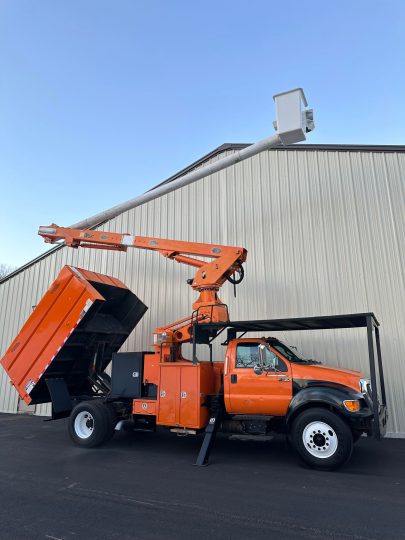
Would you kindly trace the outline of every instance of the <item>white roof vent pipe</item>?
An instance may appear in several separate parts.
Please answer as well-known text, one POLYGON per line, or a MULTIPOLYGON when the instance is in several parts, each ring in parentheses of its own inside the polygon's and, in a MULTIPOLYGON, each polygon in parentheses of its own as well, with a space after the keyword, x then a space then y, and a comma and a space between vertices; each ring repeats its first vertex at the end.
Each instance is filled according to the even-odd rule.
POLYGON ((276 146, 291 144, 305 140, 305 134, 314 129, 313 110, 305 109, 307 102, 302 87, 274 95, 276 110, 276 120, 273 124, 277 131, 276 135, 271 136, 206 166, 197 169, 168 183, 162 185, 124 203, 115 206, 70 226, 77 229, 89 229, 118 215, 177 189, 185 186, 205 177, 215 173, 264 151, 276 146))

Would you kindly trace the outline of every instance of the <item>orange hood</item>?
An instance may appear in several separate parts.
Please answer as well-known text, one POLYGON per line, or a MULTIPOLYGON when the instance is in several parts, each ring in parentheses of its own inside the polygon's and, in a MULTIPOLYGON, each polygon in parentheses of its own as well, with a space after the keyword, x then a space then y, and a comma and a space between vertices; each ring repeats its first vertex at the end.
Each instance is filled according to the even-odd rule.
POLYGON ((365 378, 365 375, 358 371, 338 368, 326 365, 315 365, 295 364, 291 363, 293 379, 310 380, 321 380, 344 385, 359 391, 359 378, 365 378))

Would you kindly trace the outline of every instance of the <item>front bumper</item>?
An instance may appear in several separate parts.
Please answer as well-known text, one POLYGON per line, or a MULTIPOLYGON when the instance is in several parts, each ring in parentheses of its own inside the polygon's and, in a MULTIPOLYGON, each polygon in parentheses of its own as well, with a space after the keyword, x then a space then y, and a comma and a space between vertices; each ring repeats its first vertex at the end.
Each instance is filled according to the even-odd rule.
POLYGON ((372 436, 379 440, 385 436, 387 430, 388 412, 386 405, 380 404, 378 408, 378 418, 375 419, 371 401, 366 410, 363 409, 359 415, 359 413, 350 415, 349 420, 351 427, 354 431, 365 433, 370 437, 372 436))

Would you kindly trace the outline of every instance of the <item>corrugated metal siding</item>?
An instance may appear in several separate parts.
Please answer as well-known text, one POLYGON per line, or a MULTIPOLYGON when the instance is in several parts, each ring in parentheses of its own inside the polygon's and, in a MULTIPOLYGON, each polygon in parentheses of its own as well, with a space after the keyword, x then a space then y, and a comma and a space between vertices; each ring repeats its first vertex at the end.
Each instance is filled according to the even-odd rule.
MULTIPOLYGON (((401 244, 405 235, 405 154, 362 152, 271 150, 121 215, 103 226, 107 230, 178 239, 240 245, 247 247, 246 279, 238 289, 238 297, 233 299, 233 289, 229 284, 223 287, 221 297, 229 306, 233 319, 266 318, 374 311, 381 322, 382 347, 390 411, 389 431, 405 434, 405 364, 402 359, 405 349, 405 270, 405 255, 401 244)), ((101 251, 64 249, 51 255, 0 286, 0 323, 4 329, 1 341, 2 354, 63 264, 73 264, 119 277, 149 306, 149 310, 125 346, 125 350, 141 350, 149 347, 153 328, 188 315, 194 295, 184 282, 194 271, 146 251, 132 250, 126 254, 101 251)), ((286 340, 299 346, 306 356, 320 359, 332 364, 367 370, 367 354, 365 334, 361 329, 284 335, 286 340)), ((17 398, 3 375, 0 380, 0 410, 16 411, 17 398)), ((48 413, 48 407, 38 407, 38 414, 48 413)))

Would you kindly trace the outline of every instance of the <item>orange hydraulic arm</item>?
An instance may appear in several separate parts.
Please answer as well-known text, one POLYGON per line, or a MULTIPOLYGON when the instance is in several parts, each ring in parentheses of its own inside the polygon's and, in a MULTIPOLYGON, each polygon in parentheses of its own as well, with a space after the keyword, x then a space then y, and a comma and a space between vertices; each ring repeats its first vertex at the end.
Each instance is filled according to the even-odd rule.
POLYGON ((244 248, 155 238, 92 230, 87 230, 63 228, 53 224, 49 226, 41 226, 38 232, 47 242, 54 243, 63 240, 67 246, 76 248, 80 246, 91 248, 126 251, 128 247, 132 247, 157 251, 163 256, 184 264, 198 268, 195 278, 188 281, 192 288, 200 293, 197 301, 193 303, 194 316, 182 320, 167 326, 156 329, 156 333, 165 336, 164 341, 168 343, 178 343, 189 341, 192 331, 191 324, 192 320, 202 322, 229 321, 228 312, 226 307, 220 300, 217 293, 220 287, 228 280, 232 283, 240 283, 243 278, 243 270, 242 263, 246 260, 247 252, 244 248), (209 262, 189 255, 213 259, 209 262), (231 277, 236 273, 240 274, 238 278, 231 277))

